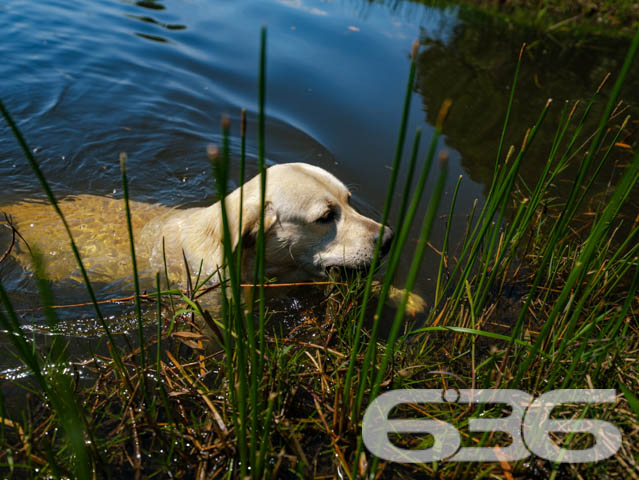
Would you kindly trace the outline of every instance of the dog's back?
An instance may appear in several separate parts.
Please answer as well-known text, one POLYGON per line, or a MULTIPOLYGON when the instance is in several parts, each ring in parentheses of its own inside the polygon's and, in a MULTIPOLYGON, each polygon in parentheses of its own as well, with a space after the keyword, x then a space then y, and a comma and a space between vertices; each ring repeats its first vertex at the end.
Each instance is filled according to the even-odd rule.
MULTIPOLYGON (((131 277, 132 271, 124 200, 91 195, 78 195, 62 200, 59 204, 72 232, 85 266, 92 280, 108 282, 121 278, 131 277)), ((68 279, 82 281, 79 269, 71 249, 68 236, 60 219, 49 204, 35 201, 24 201, 17 204, 0 207, 0 212, 6 213, 28 245, 19 240, 14 247, 12 254, 24 268, 29 268, 31 264, 29 248, 34 248, 42 253, 45 261, 47 277, 53 281, 68 279)), ((132 201, 130 203, 132 215, 132 222, 136 243, 136 257, 141 271, 148 269, 148 261, 150 246, 140 234, 144 225, 153 218, 171 211, 168 207, 132 201)))

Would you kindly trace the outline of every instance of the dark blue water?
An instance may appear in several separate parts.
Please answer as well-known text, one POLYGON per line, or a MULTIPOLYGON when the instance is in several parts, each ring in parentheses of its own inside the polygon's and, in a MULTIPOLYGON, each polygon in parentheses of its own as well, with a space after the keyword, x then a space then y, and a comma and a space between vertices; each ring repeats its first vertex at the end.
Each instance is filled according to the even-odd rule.
MULTIPOLYGON (((227 113, 236 120, 242 107, 253 113, 256 109, 259 32, 261 25, 268 25, 268 157, 272 162, 307 161, 330 169, 346 182, 380 194, 386 184, 401 109, 411 43, 420 36, 420 28, 431 28, 444 42, 451 28, 441 30, 437 18, 413 21, 387 7, 315 2, 148 2, 15 2, 10 2, 0 17, 3 90, 3 100, 18 121, 60 196, 81 192, 112 194, 119 186, 117 154, 127 151, 132 169, 132 188, 138 199, 174 203, 203 200, 211 194, 203 154, 205 144, 218 139, 220 114, 227 113)), ((0 143, 3 202, 42 194, 4 125, 0 143)), ((424 123, 419 102, 414 102, 413 127, 424 123)), ((437 16, 454 26, 454 17, 440 12, 437 16)), ((377 204, 376 195, 363 196, 365 201, 377 204)), ((249 148, 255 152, 254 137, 249 148)))

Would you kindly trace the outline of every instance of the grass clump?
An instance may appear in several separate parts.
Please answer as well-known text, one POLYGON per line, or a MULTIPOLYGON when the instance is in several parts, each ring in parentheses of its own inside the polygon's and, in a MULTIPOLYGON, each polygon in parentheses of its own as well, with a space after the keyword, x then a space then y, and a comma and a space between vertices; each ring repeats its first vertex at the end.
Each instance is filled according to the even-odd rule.
MULTIPOLYGON (((539 477, 628 478, 636 468, 638 398, 632 393, 637 383, 639 256, 639 222, 628 222, 618 214, 639 180, 639 156, 626 166, 617 184, 580 233, 573 228, 584 214, 583 201, 618 139, 619 131, 607 128, 621 87, 639 44, 638 32, 612 91, 608 105, 583 158, 577 149, 592 103, 564 111, 537 184, 528 186, 517 175, 553 103, 548 101, 518 147, 504 145, 509 113, 497 151, 494 178, 483 206, 470 214, 466 234, 457 246, 449 246, 450 223, 462 179, 458 179, 451 202, 431 306, 418 323, 406 321, 406 306, 435 221, 447 175, 446 154, 440 152, 435 184, 422 220, 416 218, 436 153, 449 102, 444 102, 422 169, 413 188, 405 184, 401 202, 401 222, 375 297, 372 276, 378 273, 380 242, 369 275, 334 283, 316 303, 297 312, 295 328, 271 328, 266 322, 278 318, 277 304, 266 304, 264 275, 265 97, 266 31, 261 32, 258 144, 262 194, 262 213, 257 241, 258 258, 252 285, 240 284, 241 247, 233 249, 224 201, 222 207, 226 268, 215 273, 220 279, 221 316, 214 316, 199 304, 207 282, 186 265, 187 291, 162 286, 158 272, 155 292, 144 297, 135 285, 138 344, 124 353, 102 320, 110 355, 95 355, 81 366, 90 371, 92 382, 80 382, 58 336, 47 353, 38 351, 23 329, 5 290, 0 286, 0 321, 30 376, 19 384, 29 392, 23 409, 15 410, 0 397, 0 467, 7 478, 331 478, 492 478, 539 477), (590 407, 586 415, 611 422, 623 431, 623 447, 612 460, 588 464, 555 464, 536 458, 509 463, 437 463, 413 465, 383 463, 362 447, 361 418, 366 406, 385 389, 513 388, 535 395, 559 388, 617 388, 617 403, 590 407), (382 311, 413 223, 422 223, 403 297, 384 342, 379 335, 382 311), (563 205, 550 210, 546 204, 555 179, 576 160, 580 160, 572 189, 563 205), (140 302, 143 297, 156 300, 157 331, 151 338, 144 331, 140 302), (215 341, 206 348, 202 325, 206 326, 215 341)), ((498 407, 469 408, 448 404, 408 405, 407 412, 442 419, 460 427, 465 446, 494 446, 509 441, 496 434, 479 436, 466 430, 470 416, 501 415, 498 407)), ((413 52, 395 159, 381 224, 387 221, 403 155, 408 114, 415 73, 416 47, 413 52)), ((225 197, 229 166, 229 121, 222 119, 222 146, 208 150, 219 195, 225 197)), ((0 104, 53 206, 57 203, 16 125, 0 104)), ((50 292, 40 268, 36 268, 45 311, 53 332, 56 324, 50 292)), ((588 447, 587 435, 556 437, 566 448, 588 447)), ((406 447, 427 448, 429 439, 398 436, 395 442, 406 447)), ((242 121, 240 171, 244 173, 246 130, 242 121)), ((560 414, 571 417, 584 415, 583 409, 568 404, 560 414)), ((414 173, 418 155, 416 140, 407 169, 414 173)), ((101 310, 84 272, 86 283, 99 319, 101 310)), ((128 199, 125 161, 122 166, 125 203, 128 199)), ((516 95, 516 73, 508 113, 516 95)), ((130 234, 131 254, 135 260, 134 237, 130 234)))

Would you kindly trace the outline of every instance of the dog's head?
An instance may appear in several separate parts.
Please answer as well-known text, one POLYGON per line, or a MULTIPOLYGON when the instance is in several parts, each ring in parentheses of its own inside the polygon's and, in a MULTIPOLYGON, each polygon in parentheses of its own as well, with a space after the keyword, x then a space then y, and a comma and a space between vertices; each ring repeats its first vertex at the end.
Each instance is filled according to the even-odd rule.
MULTIPOLYGON (((381 224, 358 213, 351 204, 351 194, 344 184, 328 172, 318 167, 302 163, 292 163, 273 166, 267 170, 266 204, 265 213, 266 239, 265 245, 267 275, 276 276, 281 281, 300 281, 304 279, 325 277, 331 266, 357 270, 370 267, 376 243, 381 229, 381 224)), ((252 243, 259 228, 259 178, 254 178, 245 185, 242 229, 244 240, 252 243)), ((388 226, 384 230, 382 242, 382 253, 388 251, 393 234, 388 226)))

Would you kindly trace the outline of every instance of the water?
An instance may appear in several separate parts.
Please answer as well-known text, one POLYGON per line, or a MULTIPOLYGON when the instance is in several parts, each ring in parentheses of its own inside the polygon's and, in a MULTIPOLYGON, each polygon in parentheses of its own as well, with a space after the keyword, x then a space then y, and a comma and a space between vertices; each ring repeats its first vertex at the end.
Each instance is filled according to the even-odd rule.
MULTIPOLYGON (((626 42, 595 38, 572 40, 560 31, 546 36, 496 25, 482 15, 455 8, 442 9, 409 2, 278 0, 219 1, 197 0, 79 2, 11 0, 0 7, 0 95, 27 138, 58 198, 78 194, 121 196, 118 154, 127 151, 131 195, 137 201, 175 206, 206 205, 216 200, 204 148, 220 138, 219 118, 224 113, 231 115, 234 154, 239 150, 239 109, 248 109, 249 173, 255 173, 257 143, 256 126, 259 31, 262 24, 268 27, 267 106, 267 158, 269 163, 303 161, 327 168, 353 189, 357 205, 368 215, 379 216, 390 171, 402 107, 412 41, 420 39, 419 67, 408 132, 423 126, 423 148, 430 141, 434 119, 444 98, 451 97, 454 102, 440 145, 450 156, 450 179, 442 205, 447 206, 458 175, 464 176, 451 238, 459 239, 475 198, 481 200, 490 180, 516 59, 523 40, 530 44, 507 142, 520 142, 526 127, 533 124, 548 96, 560 100, 588 99, 607 71, 618 72, 626 51, 626 42)), ((7 125, 0 123, 0 207, 26 199, 45 198, 7 125)), ((37 306, 34 283, 15 261, 9 260, 0 265, 0 276, 20 309, 37 306)), ((72 335, 96 335, 90 308, 60 309, 60 316, 72 335)), ((62 282, 56 287, 57 304, 87 302, 85 288, 72 282, 62 282)), ((427 257, 416 291, 430 299, 435 256, 427 257)), ((111 323, 129 326, 129 306, 108 306, 111 323)), ((121 284, 98 284, 99 298, 126 296, 121 284)), ((533 161, 523 165, 523 179, 533 179, 540 165, 533 161)), ((552 135, 547 133, 531 158, 546 151, 552 135)), ((632 146, 637 124, 633 123, 621 140, 632 146)), ((636 112, 636 93, 628 86, 629 112, 636 112)), ((24 323, 38 326, 38 315, 24 311, 24 323)), ((8 230, 0 229, 0 254, 9 242, 8 230)), ((615 157, 621 164, 630 157, 626 149, 618 148, 615 157)), ((441 246, 443 221, 433 237, 434 246, 441 246)), ((639 75, 635 67, 626 85, 636 85, 639 75)), ((614 175, 617 167, 611 163, 607 178, 614 175)), ((410 258, 407 253, 402 268, 405 274, 410 258)), ((409 240, 409 249, 415 245, 416 235, 409 240)))

